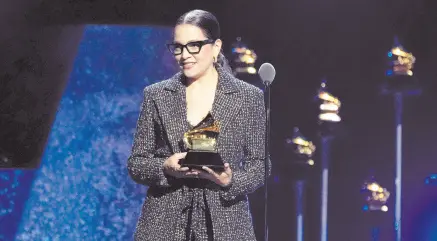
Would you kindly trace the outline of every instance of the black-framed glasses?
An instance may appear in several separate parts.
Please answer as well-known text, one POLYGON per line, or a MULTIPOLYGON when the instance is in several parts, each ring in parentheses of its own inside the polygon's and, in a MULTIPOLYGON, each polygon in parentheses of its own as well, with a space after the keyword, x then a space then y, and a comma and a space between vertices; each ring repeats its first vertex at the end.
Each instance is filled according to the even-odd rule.
POLYGON ((167 44, 167 46, 170 52, 174 55, 178 55, 182 54, 184 48, 186 48, 189 53, 192 54, 198 54, 201 50, 204 45, 211 44, 215 42, 215 40, 209 39, 205 39, 207 40, 196 41, 190 42, 184 45, 177 43, 173 43, 167 44))

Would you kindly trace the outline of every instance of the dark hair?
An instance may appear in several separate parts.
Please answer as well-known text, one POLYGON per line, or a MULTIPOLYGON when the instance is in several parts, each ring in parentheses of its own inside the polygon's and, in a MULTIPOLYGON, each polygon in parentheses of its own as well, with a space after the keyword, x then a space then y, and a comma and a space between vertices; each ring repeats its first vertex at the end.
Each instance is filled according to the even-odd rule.
MULTIPOLYGON (((193 25, 200 28, 208 39, 216 40, 220 38, 221 32, 219 23, 216 17, 211 13, 207 11, 201 10, 193 10, 184 14, 176 20, 176 25, 187 24, 193 25)), ((221 50, 217 58, 217 63, 216 64, 223 68, 226 72, 227 71, 232 74, 232 70, 226 58, 221 50)))

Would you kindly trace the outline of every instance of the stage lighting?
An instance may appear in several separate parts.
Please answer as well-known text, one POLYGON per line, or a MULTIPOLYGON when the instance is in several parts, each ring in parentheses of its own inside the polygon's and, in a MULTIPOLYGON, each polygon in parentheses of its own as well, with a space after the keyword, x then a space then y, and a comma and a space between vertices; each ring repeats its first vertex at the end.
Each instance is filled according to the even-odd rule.
POLYGON ((322 102, 320 105, 320 109, 319 120, 325 122, 340 122, 341 118, 339 114, 341 103, 339 99, 327 91, 327 88, 326 81, 322 81, 321 86, 318 92, 318 97, 322 102))
POLYGON ((364 195, 366 204, 363 206, 363 210, 366 211, 378 211, 387 212, 388 210, 387 202, 390 196, 390 192, 389 191, 374 180, 370 180, 372 181, 366 181, 363 185, 361 189, 361 191, 364 195))
POLYGON ((249 49, 246 44, 245 44, 241 41, 241 37, 238 37, 235 43, 233 43, 232 48, 232 52, 233 58, 232 58, 234 73, 235 75, 240 74, 248 74, 253 75, 257 73, 257 69, 254 66, 255 63, 257 59, 257 55, 253 49, 249 49))
POLYGON ((291 139, 287 139, 287 144, 292 144, 294 147, 294 153, 297 154, 298 158, 298 163, 302 164, 306 164, 312 166, 314 165, 314 160, 312 160, 312 158, 315 152, 316 148, 316 147, 312 142, 307 140, 301 133, 298 127, 294 128, 293 138, 291 139))

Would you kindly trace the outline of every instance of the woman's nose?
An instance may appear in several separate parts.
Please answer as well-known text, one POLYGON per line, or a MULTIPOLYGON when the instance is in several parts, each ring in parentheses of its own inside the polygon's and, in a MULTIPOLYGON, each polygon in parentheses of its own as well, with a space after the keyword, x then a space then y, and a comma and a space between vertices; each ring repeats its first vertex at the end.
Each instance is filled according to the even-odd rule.
POLYGON ((182 51, 181 55, 183 59, 186 59, 191 56, 191 55, 186 48, 183 48, 182 51))

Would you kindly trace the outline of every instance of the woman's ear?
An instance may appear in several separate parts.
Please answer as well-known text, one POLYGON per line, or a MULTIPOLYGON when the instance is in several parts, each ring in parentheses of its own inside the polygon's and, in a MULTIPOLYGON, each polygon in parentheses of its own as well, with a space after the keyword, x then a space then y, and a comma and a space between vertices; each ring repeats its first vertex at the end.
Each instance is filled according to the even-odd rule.
POLYGON ((218 56, 221 51, 222 45, 222 41, 219 39, 217 39, 214 44, 213 49, 214 47, 214 56, 218 56))

